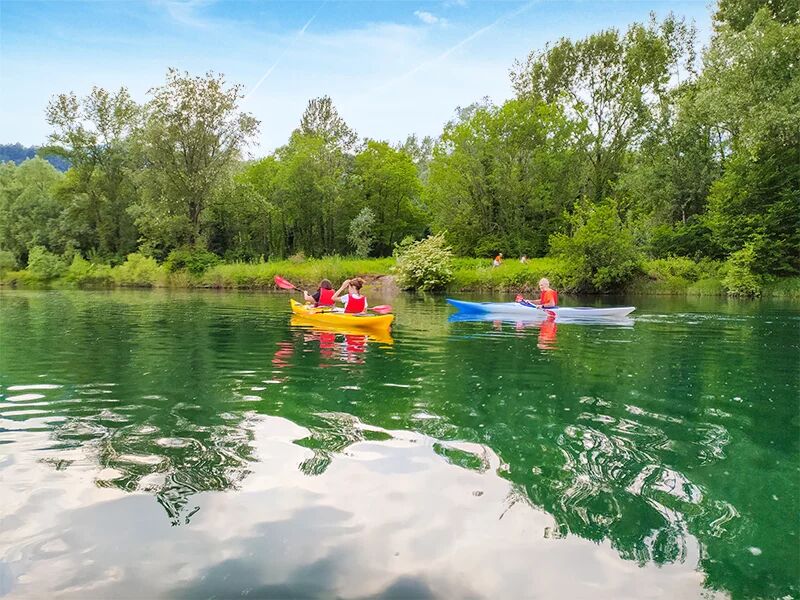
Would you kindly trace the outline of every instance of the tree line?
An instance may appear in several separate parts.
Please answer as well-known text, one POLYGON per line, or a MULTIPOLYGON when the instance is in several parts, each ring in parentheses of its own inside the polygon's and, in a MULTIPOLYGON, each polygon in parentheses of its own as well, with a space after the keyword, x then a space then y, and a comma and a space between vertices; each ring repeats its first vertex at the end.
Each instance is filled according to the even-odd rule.
POLYGON ((68 92, 52 98, 45 115, 53 133, 39 153, 62 158, 71 166, 64 175, 40 158, 0 166, 0 246, 22 267, 33 247, 114 264, 136 251, 164 261, 172 251, 211 252, 228 261, 330 255, 388 256, 401 241, 442 232, 458 256, 561 255, 572 260, 596 289, 630 275, 638 256, 726 260, 744 274, 794 275, 800 273, 800 32, 796 0, 721 0, 715 9, 712 41, 698 57, 695 28, 676 16, 598 32, 579 40, 562 38, 512 65, 511 76, 515 97, 497 106, 486 100, 459 109, 436 139, 410 136, 401 144, 360 138, 341 117, 329 96, 312 99, 287 143, 259 161, 242 160, 259 129, 258 120, 241 109, 242 88, 211 72, 199 77, 169 69, 164 84, 150 90, 146 103, 136 103, 125 88, 113 92, 94 87, 84 98, 68 92))

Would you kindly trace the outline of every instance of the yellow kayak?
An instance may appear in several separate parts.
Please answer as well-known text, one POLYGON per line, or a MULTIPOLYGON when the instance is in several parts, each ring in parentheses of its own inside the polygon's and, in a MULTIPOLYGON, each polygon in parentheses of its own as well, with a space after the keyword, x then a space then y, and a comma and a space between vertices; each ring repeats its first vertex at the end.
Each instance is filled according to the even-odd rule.
POLYGON ((300 327, 312 332, 338 334, 344 335, 367 336, 369 340, 385 345, 393 345, 394 341, 389 330, 373 329, 365 329, 357 327, 340 326, 337 324, 321 324, 308 319, 305 315, 293 314, 289 323, 294 327, 300 327))
POLYGON ((353 328, 365 331, 389 331, 395 315, 346 314, 342 312, 334 312, 328 308, 316 308, 311 305, 302 304, 294 300, 290 300, 292 312, 308 322, 323 325, 329 325, 339 328, 353 328))

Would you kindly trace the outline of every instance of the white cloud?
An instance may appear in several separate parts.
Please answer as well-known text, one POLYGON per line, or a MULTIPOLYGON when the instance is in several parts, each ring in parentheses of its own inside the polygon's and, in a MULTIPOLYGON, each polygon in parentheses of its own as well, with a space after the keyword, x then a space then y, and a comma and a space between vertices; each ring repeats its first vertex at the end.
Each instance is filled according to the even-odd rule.
POLYGON ((430 12, 417 10, 413 13, 424 23, 430 25, 446 25, 446 20, 442 18, 438 17, 430 12))

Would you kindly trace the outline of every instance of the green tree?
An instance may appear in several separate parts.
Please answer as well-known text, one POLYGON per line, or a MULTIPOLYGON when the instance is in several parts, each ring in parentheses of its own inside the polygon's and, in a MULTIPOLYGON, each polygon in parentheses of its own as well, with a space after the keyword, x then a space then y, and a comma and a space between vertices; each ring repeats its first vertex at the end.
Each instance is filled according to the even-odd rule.
POLYGON ((434 230, 448 231, 448 240, 459 255, 483 255, 500 251, 512 254, 542 255, 546 252, 548 236, 562 227, 564 211, 571 206, 578 194, 582 173, 582 163, 573 148, 581 133, 580 125, 568 121, 560 107, 533 99, 526 98, 508 101, 501 108, 485 104, 471 106, 461 112, 458 119, 448 124, 435 149, 425 193, 425 202, 431 212, 434 230))
POLYGON ((531 97, 561 104, 571 118, 586 122, 588 129, 585 141, 581 143, 591 167, 584 192, 596 202, 608 196, 620 170, 626 154, 646 133, 676 71, 692 74, 694 59, 694 29, 671 15, 660 24, 653 17, 648 25, 633 23, 623 35, 615 29, 604 30, 577 41, 563 38, 539 52, 532 52, 525 62, 517 62, 512 70, 512 82, 519 97, 531 97))
POLYGON ((329 96, 325 95, 321 97, 310 100, 301 118, 299 132, 308 136, 314 136, 322 138, 326 144, 334 146, 343 151, 351 151, 355 146, 358 138, 356 132, 350 128, 338 112, 329 96))
POLYGON ((354 172, 354 179, 359 201, 364 203, 375 216, 375 252, 380 255, 387 255, 391 253, 395 243, 407 236, 420 236, 424 231, 423 216, 420 201, 422 187, 417 175, 417 170, 410 156, 403 152, 393 149, 389 144, 370 140, 362 151, 355 157, 354 172))
POLYGON ((370 208, 364 207, 350 223, 348 236, 348 240, 354 249, 357 256, 366 258, 369 254, 373 244, 375 235, 374 230, 376 220, 375 215, 370 208))
POLYGON ((699 83, 704 93, 703 101, 712 120, 730 139, 723 176, 713 184, 710 194, 707 221, 716 241, 728 252, 737 252, 750 244, 755 257, 754 269, 759 273, 792 274, 800 273, 800 22, 786 24, 772 17, 768 8, 762 8, 740 32, 726 23, 720 26, 705 59, 705 70, 699 83))
POLYGON ((136 191, 132 175, 133 165, 130 143, 140 124, 141 110, 123 86, 116 94, 94 86, 88 95, 80 99, 73 93, 56 95, 50 102, 46 111, 46 118, 53 131, 49 136, 49 146, 41 151, 60 156, 68 160, 71 167, 58 192, 58 196, 65 208, 63 227, 83 254, 97 254, 104 258, 121 258, 136 248, 138 234, 132 218, 126 211, 136 198, 136 191))
POLYGON ((0 165, 0 247, 13 253, 17 263, 21 265, 27 263, 29 250, 35 246, 41 246, 48 250, 60 253, 66 249, 66 239, 61 228, 64 209, 56 197, 56 188, 65 177, 44 159, 37 157, 25 161, 17 167, 11 162, 0 165))
POLYGON ((241 86, 227 84, 223 76, 210 73, 197 78, 170 68, 164 85, 150 90, 151 99, 146 106, 146 122, 138 145, 148 167, 141 175, 145 192, 141 200, 132 211, 149 247, 163 253, 178 245, 205 245, 206 210, 214 200, 226 181, 230 179, 243 150, 258 131, 258 121, 249 114, 239 111, 239 102, 243 96, 241 86))

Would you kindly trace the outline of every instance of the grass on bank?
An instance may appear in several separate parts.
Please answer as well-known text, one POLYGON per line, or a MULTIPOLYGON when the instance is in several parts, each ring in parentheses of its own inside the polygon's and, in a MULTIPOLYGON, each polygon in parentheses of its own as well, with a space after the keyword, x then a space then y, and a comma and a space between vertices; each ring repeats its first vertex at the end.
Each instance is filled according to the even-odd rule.
MULTIPOLYGON (((135 253, 119 266, 92 263, 76 255, 69 264, 61 257, 41 255, 26 269, 0 271, 0 284, 29 288, 42 287, 102 288, 123 287, 153 287, 243 289, 274 289, 274 275, 280 275, 300 287, 314 289, 321 279, 328 278, 337 286, 344 279, 359 275, 372 280, 393 274, 395 258, 364 259, 334 256, 317 259, 299 258, 268 262, 215 264, 199 275, 186 270, 171 270, 150 258, 135 253)), ((568 267, 561 258, 530 258, 526 264, 510 259, 498 267, 492 267, 490 259, 458 258, 453 259, 453 279, 447 287, 447 292, 480 291, 535 292, 540 277, 547 277, 556 289, 567 290, 568 267)), ((694 261, 687 258, 671 258, 645 261, 642 265, 642 273, 620 291, 631 294, 656 295, 717 296, 726 294, 724 263, 712 261, 694 261)), ((800 277, 766 279, 761 287, 763 296, 800 299, 800 277)))

